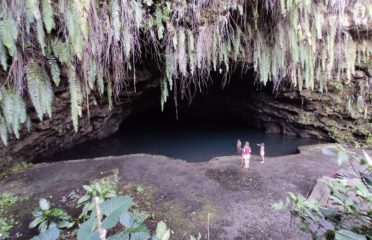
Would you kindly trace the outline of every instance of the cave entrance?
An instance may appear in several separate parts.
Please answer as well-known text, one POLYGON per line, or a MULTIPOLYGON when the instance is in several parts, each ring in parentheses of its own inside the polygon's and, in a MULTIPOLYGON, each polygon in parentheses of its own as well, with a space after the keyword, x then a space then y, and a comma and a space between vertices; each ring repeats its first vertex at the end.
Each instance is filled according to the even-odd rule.
POLYGON ((197 94, 190 105, 187 101, 179 101, 178 106, 178 119, 176 119, 175 107, 170 98, 163 112, 160 112, 159 91, 147 93, 143 101, 151 102, 147 107, 135 112, 123 122, 118 132, 104 139, 91 141, 77 145, 70 149, 56 154, 51 159, 56 161, 130 154, 142 153, 163 155, 192 162, 198 162, 207 161, 217 156, 232 155, 236 154, 235 145, 238 138, 243 142, 249 140, 253 153, 259 155, 259 148, 256 144, 264 142, 266 146, 266 155, 271 156, 285 155, 296 153, 298 146, 311 144, 316 141, 295 136, 286 136, 280 133, 268 133, 264 123, 259 119, 260 109, 255 108, 252 101, 262 94, 272 94, 272 86, 261 88, 254 84, 252 80, 253 74, 246 74, 232 77, 230 84, 223 89, 218 82, 210 86, 202 93, 197 94))

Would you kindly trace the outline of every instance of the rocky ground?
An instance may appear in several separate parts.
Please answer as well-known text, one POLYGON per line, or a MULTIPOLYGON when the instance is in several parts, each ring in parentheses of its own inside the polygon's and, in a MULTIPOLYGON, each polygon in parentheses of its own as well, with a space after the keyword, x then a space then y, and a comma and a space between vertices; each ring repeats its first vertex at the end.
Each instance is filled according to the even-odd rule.
POLYGON ((111 157, 54 163, 50 164, 38 164, 25 171, 8 176, 0 180, 0 193, 11 192, 21 196, 30 196, 25 200, 13 208, 12 214, 21 220, 19 226, 14 229, 12 239, 28 239, 37 232, 30 231, 27 227, 32 218, 31 212, 37 207, 39 197, 50 198, 54 206, 62 207, 75 217, 79 212, 73 209, 74 202, 78 196, 82 194, 81 186, 92 180, 117 172, 121 192, 132 195, 137 206, 154 214, 155 219, 148 222, 150 229, 154 227, 156 221, 163 220, 168 224, 173 231, 173 239, 188 239, 189 234, 196 235, 199 231, 206 237, 208 226, 208 214, 210 219, 209 229, 210 233, 210 239, 220 240, 225 239, 241 240, 252 239, 309 239, 307 235, 298 230, 295 224, 296 219, 292 219, 288 211, 277 211, 272 209, 270 205, 284 198, 288 192, 300 193, 306 196, 310 193, 317 179, 324 175, 333 176, 338 168, 336 161, 323 155, 320 150, 321 146, 302 147, 300 154, 271 158, 267 158, 264 164, 260 163, 258 156, 253 156, 253 160, 249 169, 240 169, 238 156, 218 157, 204 163, 192 163, 160 156, 140 154, 117 157, 111 157), (21 237, 13 237, 17 233, 22 233, 21 237), (144 191, 138 191, 139 185, 144 191))

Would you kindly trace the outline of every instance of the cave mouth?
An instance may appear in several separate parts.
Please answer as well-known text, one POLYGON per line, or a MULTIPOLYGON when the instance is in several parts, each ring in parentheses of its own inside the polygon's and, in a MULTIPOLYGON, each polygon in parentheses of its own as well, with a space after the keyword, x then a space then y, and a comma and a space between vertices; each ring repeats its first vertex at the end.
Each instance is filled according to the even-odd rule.
POLYGON ((163 112, 160 109, 159 98, 159 91, 148 92, 142 100, 148 103, 145 108, 141 102, 141 110, 133 112, 121 125, 116 133, 106 138, 78 144, 67 150, 59 152, 50 157, 40 159, 35 162, 47 162, 122 155, 143 153, 161 155, 193 162, 200 162, 207 161, 215 157, 236 154, 235 146, 237 139, 250 142, 254 154, 259 154, 258 143, 265 143, 267 156, 278 156, 298 153, 298 146, 319 143, 318 140, 285 135, 278 133, 267 133, 265 126, 256 119, 260 113, 259 109, 245 108, 243 112, 240 107, 252 101, 250 94, 271 93, 272 86, 260 88, 251 81, 243 81, 247 78, 252 78, 252 75, 244 75, 236 78, 226 87, 222 89, 220 84, 214 84, 208 87, 205 92, 196 94, 191 104, 187 101, 179 101, 177 108, 178 113, 176 118, 176 109, 173 102, 169 99, 163 112))

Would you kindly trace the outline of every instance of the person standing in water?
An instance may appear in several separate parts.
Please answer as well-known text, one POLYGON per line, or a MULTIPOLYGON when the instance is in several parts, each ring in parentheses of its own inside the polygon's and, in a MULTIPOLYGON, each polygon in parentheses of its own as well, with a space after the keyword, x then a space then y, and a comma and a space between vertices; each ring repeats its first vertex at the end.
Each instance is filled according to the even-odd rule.
POLYGON ((241 154, 242 150, 241 146, 241 142, 240 139, 238 139, 236 144, 236 148, 237 154, 241 154))
POLYGON ((242 160, 241 167, 245 168, 249 168, 250 154, 251 156, 251 149, 249 145, 249 142, 245 142, 244 148, 242 150, 242 160))
POLYGON ((260 147, 260 155, 262 159, 261 163, 264 163, 265 147, 265 144, 264 143, 258 144, 256 145, 260 147))

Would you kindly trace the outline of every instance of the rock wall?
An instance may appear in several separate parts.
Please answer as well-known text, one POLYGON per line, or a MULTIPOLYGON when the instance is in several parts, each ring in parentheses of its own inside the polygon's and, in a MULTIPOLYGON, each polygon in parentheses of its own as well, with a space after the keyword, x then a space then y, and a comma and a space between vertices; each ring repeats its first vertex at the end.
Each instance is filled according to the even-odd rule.
MULTIPOLYGON (((130 86, 127 91, 123 91, 123 95, 113 99, 114 107, 109 109, 106 95, 102 97, 97 94, 92 94, 90 99, 89 114, 89 118, 86 104, 84 104, 83 115, 79 120, 79 131, 75 133, 73 128, 70 110, 69 93, 67 81, 62 82, 61 86, 55 89, 53 104, 53 117, 40 122, 35 113, 31 111, 32 129, 29 133, 26 129, 22 130, 21 139, 16 139, 12 135, 7 147, 0 146, 0 170, 21 161, 31 161, 38 157, 51 155, 57 151, 65 149, 79 143, 86 141, 105 137, 115 132, 119 127, 122 121, 135 111, 141 111, 141 108, 146 106, 147 103, 153 103, 147 99, 143 102, 143 97, 147 91, 158 87, 160 81, 157 71, 151 71, 148 69, 141 69, 136 77, 137 84, 136 91, 130 86), (97 100, 97 104, 93 103, 97 100)), ((29 101, 27 104, 31 110, 33 105, 29 101)))
POLYGON ((372 116, 370 112, 372 109, 372 101, 370 76, 367 71, 357 71, 352 80, 348 83, 331 79, 328 84, 328 88, 327 92, 312 91, 310 90, 296 91, 291 88, 287 88, 283 87, 278 93, 273 94, 266 91, 256 92, 250 92, 243 104, 236 105, 235 111, 244 115, 244 112, 254 112, 254 115, 247 116, 256 127, 264 128, 266 132, 275 133, 281 133, 287 135, 295 135, 303 137, 308 137, 330 141, 335 141, 345 143, 349 143, 364 147, 372 147, 372 116))

